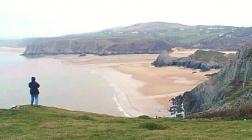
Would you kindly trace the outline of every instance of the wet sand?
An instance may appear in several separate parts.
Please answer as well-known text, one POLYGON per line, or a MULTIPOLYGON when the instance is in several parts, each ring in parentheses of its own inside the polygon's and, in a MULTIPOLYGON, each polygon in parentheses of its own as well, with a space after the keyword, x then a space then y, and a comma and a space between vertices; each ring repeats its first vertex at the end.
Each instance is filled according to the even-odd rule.
POLYGON ((0 47, 0 52, 8 52, 19 53, 23 53, 25 50, 25 48, 19 47, 20 48, 14 47, 0 47))
POLYGON ((194 70, 185 68, 173 67, 167 67, 157 68, 153 67, 148 64, 143 64, 141 65, 125 65, 115 66, 116 69, 122 72, 127 73, 133 75, 133 78, 144 82, 145 83, 143 87, 139 88, 139 90, 146 98, 150 98, 156 100, 160 104, 167 108, 171 105, 170 104, 169 100, 174 97, 182 94, 186 91, 190 90, 202 82, 207 81, 207 77, 203 75, 216 72, 219 70, 212 70, 208 72, 201 72, 194 70), (192 73, 195 72, 197 73, 192 73))
POLYGON ((158 116, 166 116, 168 115, 165 107, 152 99, 145 98, 144 94, 141 93, 139 89, 144 87, 145 82, 140 80, 132 78, 132 74, 122 72, 114 67, 122 65, 139 64, 149 63, 157 57, 157 54, 152 55, 146 54, 142 55, 132 55, 102 56, 88 55, 84 57, 80 57, 75 55, 65 55, 53 56, 52 58, 60 60, 64 63, 72 64, 81 66, 92 70, 92 72, 98 75, 106 80, 109 84, 117 93, 114 100, 120 108, 124 112, 125 116, 137 116, 141 115, 158 116), (162 109, 162 112, 158 111, 162 109))
MULTIPOLYGON (((206 74, 217 72, 219 70, 214 70, 207 72, 199 72, 199 71, 186 68, 178 67, 164 67, 160 68, 154 67, 150 64, 157 58, 158 54, 139 54, 135 55, 125 55, 103 56, 99 56, 89 55, 82 57, 71 55, 73 56, 57 56, 53 58, 62 60, 67 63, 76 64, 91 68, 94 72, 98 74, 111 84, 118 94, 119 104, 130 114, 134 116, 134 114, 146 114, 152 116, 169 116, 167 109, 169 108, 170 104, 169 100, 174 97, 183 93, 186 91, 190 90, 203 81, 207 80, 206 74)), ((183 53, 183 55, 189 55, 195 51, 188 51, 183 53)), ((179 51, 179 56, 181 53, 179 51)))

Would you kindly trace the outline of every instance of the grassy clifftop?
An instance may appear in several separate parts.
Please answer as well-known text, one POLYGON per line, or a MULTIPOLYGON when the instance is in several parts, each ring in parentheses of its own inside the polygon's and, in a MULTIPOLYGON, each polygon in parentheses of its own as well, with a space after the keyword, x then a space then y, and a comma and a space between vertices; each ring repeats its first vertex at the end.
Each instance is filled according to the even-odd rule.
POLYGON ((194 54, 189 57, 191 57, 196 60, 208 62, 218 63, 219 64, 223 64, 227 62, 229 58, 226 56, 225 55, 225 54, 220 52, 214 51, 197 50, 194 54))
POLYGON ((117 139, 131 140, 138 139, 160 140, 165 139, 228 139, 250 139, 252 136, 252 120, 237 120, 233 121, 223 120, 198 120, 176 119, 163 118, 157 119, 152 119, 147 117, 131 118, 115 117, 104 115, 100 115, 82 112, 76 112, 50 107, 38 107, 38 108, 27 106, 21 106, 20 108, 7 110, 0 110, 0 139, 23 139, 27 140, 32 139, 89 139, 99 140, 108 139, 110 140, 117 139))

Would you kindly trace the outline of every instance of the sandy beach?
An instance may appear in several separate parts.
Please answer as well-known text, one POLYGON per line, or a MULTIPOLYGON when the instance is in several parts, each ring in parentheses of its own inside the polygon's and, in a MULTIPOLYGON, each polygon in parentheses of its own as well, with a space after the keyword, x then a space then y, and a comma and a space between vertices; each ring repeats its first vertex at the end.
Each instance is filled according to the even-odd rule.
POLYGON ((25 48, 19 47, 20 48, 16 47, 0 47, 0 52, 10 52, 19 53, 23 53, 25 50, 25 48))
POLYGON ((157 102, 157 101, 150 98, 145 98, 144 94, 140 92, 140 88, 145 87, 145 81, 133 78, 133 75, 129 73, 123 72, 115 67, 122 65, 126 65, 127 67, 131 67, 131 64, 141 65, 142 64, 149 63, 157 57, 156 53, 151 55, 147 54, 141 55, 132 55, 102 56, 88 55, 84 57, 80 57, 75 55, 66 55, 54 56, 51 58, 62 60, 62 62, 72 65, 79 65, 88 69, 92 69, 92 72, 104 78, 109 84, 116 92, 114 99, 118 106, 118 109, 124 112, 125 116, 132 117, 141 115, 158 116, 167 116, 167 109, 162 105, 157 102))
MULTIPOLYGON (((141 115, 148 115, 153 117, 158 116, 168 116, 170 115, 168 111, 170 104, 169 100, 174 97, 192 89, 200 83, 208 79, 205 75, 206 74, 217 72, 219 70, 212 70, 208 72, 198 72, 200 71, 179 67, 164 67, 158 68, 151 65, 152 62, 157 58, 158 54, 133 54, 129 55, 121 55, 103 56, 89 55, 85 56, 73 55, 65 55, 49 56, 28 60, 34 66, 38 64, 45 65, 50 63, 57 69, 64 68, 64 71, 60 71, 58 72, 51 68, 49 69, 45 69, 42 73, 41 68, 37 67, 36 72, 45 74, 45 72, 58 74, 58 78, 61 75, 70 79, 75 79, 70 77, 70 73, 66 75, 61 72, 74 70, 73 76, 77 77, 83 75, 83 71, 99 77, 105 80, 114 92, 107 93, 109 90, 103 92, 99 90, 99 93, 104 95, 91 95, 87 92, 83 93, 82 91, 87 91, 87 85, 83 83, 81 89, 76 89, 76 94, 78 97, 74 97, 72 101, 65 105, 77 109, 81 109, 81 104, 82 100, 86 102, 92 102, 88 101, 89 96, 93 100, 102 101, 99 97, 104 97, 108 101, 110 97, 108 96, 112 96, 111 103, 116 104, 117 108, 123 116, 134 117, 141 115), (77 100, 80 104, 77 106, 73 104, 77 100), (77 98, 79 97, 83 97, 86 99, 77 98)), ((175 49, 171 55, 174 57, 185 57, 197 51, 194 49, 187 50, 175 49)), ((0 51, 15 52, 22 53, 23 48, 0 48, 0 51)), ((15 68, 12 73, 21 73, 23 69, 19 68, 15 68)), ((106 111, 97 109, 97 111, 106 113, 106 111)), ((92 87, 95 87, 95 83, 90 83, 92 87)), ((46 89, 43 91, 50 93, 50 91, 46 89)), ((91 111, 92 111, 92 108, 85 108, 91 111)), ((47 87, 50 87, 49 83, 48 83, 47 87)), ((77 84, 82 85, 82 82, 77 84)), ((47 79, 40 79, 45 81, 47 79)))
MULTIPOLYGON (((62 55, 54 57, 55 59, 59 59, 67 63, 72 64, 76 64, 91 68, 94 73, 98 74, 106 80, 116 90, 118 94, 115 96, 119 106, 124 112, 128 116, 135 116, 145 114, 152 116, 169 116, 169 113, 167 111, 170 105, 169 100, 174 97, 183 93, 193 88, 203 81, 207 80, 205 74, 214 73, 219 70, 213 70, 206 72, 199 72, 199 71, 186 68, 178 67, 164 67, 160 68, 154 67, 150 64, 157 58, 158 54, 136 54, 134 55, 124 55, 102 56, 89 55, 82 57, 71 55, 62 55)), ((182 53, 184 57, 196 51, 194 50, 187 51, 185 52, 179 52, 177 57, 180 57, 182 53)), ((177 53, 173 53, 174 57, 177 53)))
POLYGON ((200 83, 208 79, 203 75, 216 72, 219 70, 213 70, 206 72, 201 72, 197 71, 197 73, 192 73, 196 71, 194 70, 185 68, 173 67, 168 67, 156 68, 151 66, 147 64, 143 64, 141 65, 133 65, 129 66, 125 65, 115 66, 115 68, 122 72, 127 73, 133 75, 133 78, 137 79, 144 82, 145 83, 143 87, 139 88, 139 91, 144 94, 147 98, 151 98, 156 100, 157 101, 162 105, 169 108, 170 104, 169 100, 174 97, 192 89, 200 83))

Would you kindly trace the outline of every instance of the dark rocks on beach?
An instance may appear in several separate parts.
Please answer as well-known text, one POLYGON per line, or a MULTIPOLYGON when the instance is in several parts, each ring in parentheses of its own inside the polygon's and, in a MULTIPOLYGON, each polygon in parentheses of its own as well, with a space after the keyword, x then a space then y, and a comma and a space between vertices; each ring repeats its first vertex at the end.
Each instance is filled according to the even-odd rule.
POLYGON ((202 71, 207 71, 211 69, 216 69, 221 68, 221 65, 217 64, 214 64, 200 61, 194 60, 189 60, 185 58, 181 58, 183 59, 174 60, 170 63, 166 64, 168 66, 180 66, 190 68, 196 69, 200 69, 202 71))
POLYGON ((167 66, 176 66, 189 68, 196 69, 200 69, 202 71, 207 71, 211 69, 218 69, 222 67, 222 65, 214 63, 200 61, 198 60, 192 59, 188 57, 181 58, 177 59, 172 58, 168 56, 162 56, 162 54, 153 62, 153 66, 154 65, 158 67, 167 66))
POLYGON ((180 94, 180 96, 178 96, 174 98, 173 98, 170 100, 172 104, 172 105, 169 110, 171 113, 171 115, 175 115, 177 117, 183 117, 183 114, 182 114, 184 110, 183 107, 183 98, 180 94))
POLYGON ((86 56, 86 53, 82 53, 78 56, 86 56))

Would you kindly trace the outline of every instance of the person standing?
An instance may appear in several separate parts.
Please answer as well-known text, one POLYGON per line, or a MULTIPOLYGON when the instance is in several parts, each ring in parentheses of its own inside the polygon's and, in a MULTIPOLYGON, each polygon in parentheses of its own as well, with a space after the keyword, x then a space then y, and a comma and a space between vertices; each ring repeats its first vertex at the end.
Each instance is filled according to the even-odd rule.
POLYGON ((31 81, 29 84, 31 99, 31 105, 32 107, 35 100, 35 105, 38 106, 38 101, 39 89, 37 89, 41 86, 36 82, 36 78, 34 76, 33 78, 32 76, 31 81))

